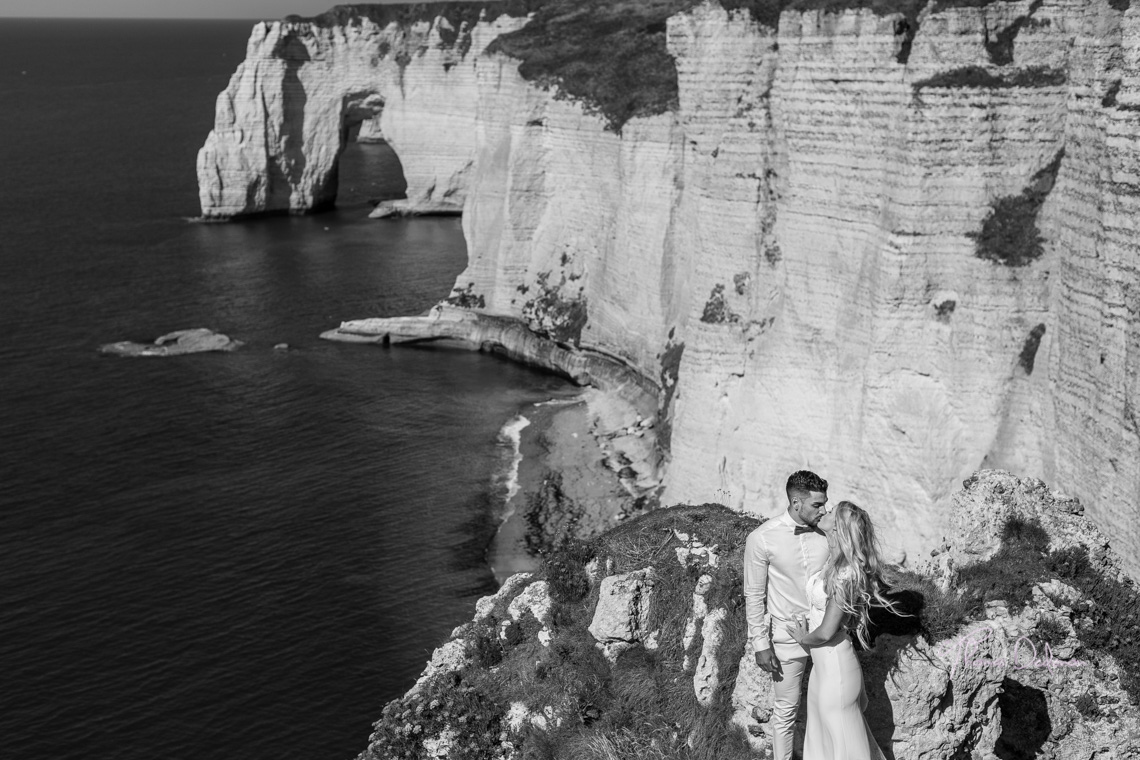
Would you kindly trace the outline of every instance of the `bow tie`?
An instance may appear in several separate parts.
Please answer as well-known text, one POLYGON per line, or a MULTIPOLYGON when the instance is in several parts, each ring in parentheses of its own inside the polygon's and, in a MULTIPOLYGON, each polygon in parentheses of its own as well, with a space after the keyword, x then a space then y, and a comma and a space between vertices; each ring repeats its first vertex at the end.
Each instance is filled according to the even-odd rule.
POLYGON ((798 526, 798 525, 794 527, 794 535, 799 535, 803 533, 810 532, 820 532, 816 527, 812 526, 798 526))

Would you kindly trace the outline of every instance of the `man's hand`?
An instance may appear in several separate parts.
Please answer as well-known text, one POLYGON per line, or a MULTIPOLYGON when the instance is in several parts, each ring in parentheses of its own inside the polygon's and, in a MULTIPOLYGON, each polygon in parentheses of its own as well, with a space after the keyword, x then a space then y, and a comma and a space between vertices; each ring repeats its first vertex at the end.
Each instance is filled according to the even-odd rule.
POLYGON ((758 666, 762 670, 768 673, 775 678, 777 676, 781 674, 781 668, 779 662, 771 648, 755 652, 756 661, 758 666))

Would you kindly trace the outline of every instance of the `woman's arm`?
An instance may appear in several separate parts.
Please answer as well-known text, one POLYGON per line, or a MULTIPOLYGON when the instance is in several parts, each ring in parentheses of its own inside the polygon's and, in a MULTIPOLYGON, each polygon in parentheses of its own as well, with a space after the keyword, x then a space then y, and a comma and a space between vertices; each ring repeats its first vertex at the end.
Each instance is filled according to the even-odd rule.
POLYGON ((829 599, 825 611, 824 617, 820 625, 812 631, 807 631, 806 622, 802 619, 795 624, 786 626, 787 630, 793 639, 805 647, 819 646, 831 640, 846 621, 847 615, 838 604, 829 599))

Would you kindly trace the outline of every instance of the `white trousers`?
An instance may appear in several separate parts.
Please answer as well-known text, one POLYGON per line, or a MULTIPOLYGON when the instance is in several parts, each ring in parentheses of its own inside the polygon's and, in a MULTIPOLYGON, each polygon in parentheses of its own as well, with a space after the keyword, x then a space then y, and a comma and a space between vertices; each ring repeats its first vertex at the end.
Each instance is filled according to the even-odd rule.
MULTIPOLYGON (((802 692, 802 677, 810 656, 793 657, 786 659, 784 655, 792 652, 781 653, 781 644, 775 644, 775 652, 781 667, 781 673, 773 677, 773 687, 774 697, 771 721, 773 740, 773 760, 791 760, 793 749, 795 725, 802 692)), ((804 652, 798 645, 794 645, 800 652, 804 652)))

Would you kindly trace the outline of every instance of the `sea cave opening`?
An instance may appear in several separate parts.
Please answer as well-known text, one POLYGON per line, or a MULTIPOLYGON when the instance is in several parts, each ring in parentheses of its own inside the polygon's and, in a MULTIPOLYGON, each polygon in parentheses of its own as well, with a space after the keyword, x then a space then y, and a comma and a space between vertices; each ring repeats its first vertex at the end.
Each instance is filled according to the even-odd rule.
POLYGON ((343 210, 369 209, 384 201, 406 199, 407 184, 402 164, 398 156, 383 134, 379 126, 379 115, 371 119, 360 119, 345 123, 342 134, 342 148, 336 173, 336 207, 343 210))

